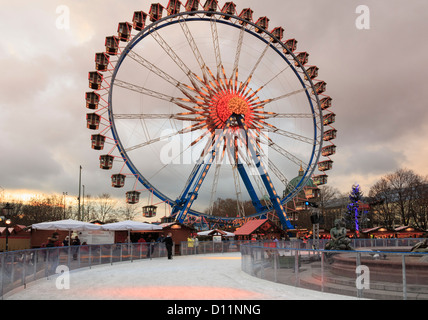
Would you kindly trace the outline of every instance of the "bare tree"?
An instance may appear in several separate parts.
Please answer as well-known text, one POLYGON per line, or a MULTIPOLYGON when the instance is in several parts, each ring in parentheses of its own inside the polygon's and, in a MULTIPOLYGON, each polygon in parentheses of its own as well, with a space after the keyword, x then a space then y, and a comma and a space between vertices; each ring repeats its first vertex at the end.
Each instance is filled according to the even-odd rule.
POLYGON ((125 220, 132 220, 137 216, 139 207, 135 205, 126 203, 127 204, 119 209, 120 216, 125 220))
POLYGON ((372 199, 374 211, 374 218, 378 218, 378 223, 392 228, 397 222, 403 225, 409 225, 411 221, 417 225, 421 223, 420 218, 426 219, 426 208, 424 204, 426 200, 426 193, 424 189, 428 181, 412 171, 407 169, 400 169, 395 172, 382 177, 379 181, 374 184, 370 190, 369 195, 372 199))
POLYGON ((99 195, 97 200, 97 204, 98 210, 94 212, 94 219, 99 220, 103 222, 112 221, 117 219, 114 214, 114 209, 117 205, 117 201, 112 199, 110 195, 111 194, 104 193, 100 195, 99 195))

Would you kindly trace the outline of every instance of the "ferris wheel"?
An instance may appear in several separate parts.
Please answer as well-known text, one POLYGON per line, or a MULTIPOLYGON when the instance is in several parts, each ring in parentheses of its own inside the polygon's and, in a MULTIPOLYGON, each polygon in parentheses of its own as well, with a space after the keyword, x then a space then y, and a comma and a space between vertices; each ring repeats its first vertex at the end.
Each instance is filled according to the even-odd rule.
MULTIPOLYGON (((118 188, 127 187, 126 198, 128 203, 135 204, 139 202, 141 192, 146 192, 170 206, 171 214, 179 223, 214 218, 238 224, 246 219, 272 216, 278 219, 284 229, 294 229, 284 208, 311 178, 317 186, 327 183, 326 171, 331 169, 333 162, 330 158, 336 151, 336 147, 331 141, 336 138, 335 115, 330 110, 332 98, 325 94, 326 82, 318 79, 318 67, 308 64, 308 52, 297 52, 297 40, 284 38, 285 31, 282 27, 270 28, 267 16, 253 19, 253 10, 246 8, 239 13, 234 2, 227 2, 222 6, 215 0, 207 0, 204 5, 197 0, 190 0, 184 5, 178 0, 170 0, 166 8, 159 3, 151 4, 149 12, 135 11, 131 22, 119 22, 117 34, 105 38, 106 51, 95 55, 96 71, 89 72, 89 87, 95 91, 86 92, 86 107, 95 111, 86 115, 88 129, 100 131, 91 136, 92 148, 100 151, 100 168, 115 171, 111 178, 112 186, 118 188), (219 217, 217 203, 222 199, 234 204, 226 216, 219 217), (289 182, 300 168, 303 173, 297 184, 290 188, 289 182)), ((152 203, 146 209, 157 207, 152 203)))

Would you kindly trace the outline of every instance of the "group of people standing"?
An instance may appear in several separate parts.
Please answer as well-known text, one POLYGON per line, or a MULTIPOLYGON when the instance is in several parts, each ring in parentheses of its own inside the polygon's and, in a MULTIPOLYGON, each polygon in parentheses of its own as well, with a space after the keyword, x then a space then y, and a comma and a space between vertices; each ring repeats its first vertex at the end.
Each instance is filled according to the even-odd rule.
POLYGON ((77 235, 74 236, 76 237, 70 237, 72 238, 71 240, 69 236, 66 236, 64 240, 61 242, 59 239, 59 234, 56 232, 54 232, 51 237, 48 237, 48 240, 45 246, 48 247, 71 246, 69 245, 74 246, 81 245, 81 242, 77 235))

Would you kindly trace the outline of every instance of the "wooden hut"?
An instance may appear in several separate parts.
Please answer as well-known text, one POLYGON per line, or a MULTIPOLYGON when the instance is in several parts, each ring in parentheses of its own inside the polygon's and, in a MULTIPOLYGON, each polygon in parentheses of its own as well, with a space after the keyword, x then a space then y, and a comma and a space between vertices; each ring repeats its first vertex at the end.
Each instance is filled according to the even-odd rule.
POLYGON ((269 240, 273 238, 277 238, 279 240, 286 236, 286 232, 280 228, 268 219, 260 219, 258 220, 251 220, 246 223, 241 227, 234 232, 238 240, 250 240, 254 238, 258 240, 269 240))
POLYGON ((162 223, 159 225, 163 227, 163 228, 162 232, 165 237, 171 232, 172 234, 172 238, 175 244, 175 255, 181 254, 180 253, 180 245, 182 241, 187 241, 188 237, 196 233, 197 231, 196 229, 187 225, 182 224, 178 222, 170 222, 168 223, 162 223))

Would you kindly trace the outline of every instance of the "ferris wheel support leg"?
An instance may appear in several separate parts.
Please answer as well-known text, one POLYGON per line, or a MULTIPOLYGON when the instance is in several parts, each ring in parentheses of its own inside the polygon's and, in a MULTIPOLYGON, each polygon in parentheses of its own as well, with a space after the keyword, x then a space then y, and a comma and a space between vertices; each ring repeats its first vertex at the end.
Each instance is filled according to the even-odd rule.
POLYGON ((262 212, 264 208, 259 199, 256 193, 247 173, 243 165, 244 164, 237 164, 237 169, 248 192, 252 201, 252 203, 255 208, 257 212, 262 212))
POLYGON ((261 159, 257 154, 257 151, 255 147, 256 144, 254 140, 248 133, 248 128, 242 120, 242 116, 236 116, 236 119, 239 125, 243 130, 246 140, 249 151, 258 171, 268 193, 271 201, 277 214, 284 229, 294 229, 294 227, 291 223, 281 202, 268 173, 261 159))
POLYGON ((226 134, 230 127, 234 119, 229 119, 221 133, 216 136, 214 142, 207 151, 206 153, 210 153, 208 159, 206 159, 205 164, 198 166, 194 171, 189 179, 184 191, 180 198, 176 201, 177 205, 173 210, 172 216, 173 215, 177 214, 176 221, 183 223, 185 219, 189 210, 190 210, 191 206, 196 199, 198 195, 199 190, 214 160, 222 142, 223 138, 226 134), (200 172, 195 184, 191 187, 196 176, 202 167, 202 171, 200 172))
POLYGON ((198 178, 197 182, 191 190, 187 195, 184 205, 181 209, 176 218, 177 221, 181 223, 184 221, 191 206, 196 199, 198 195, 198 192, 211 166, 214 156, 212 156, 207 164, 204 165, 203 169, 198 178))

